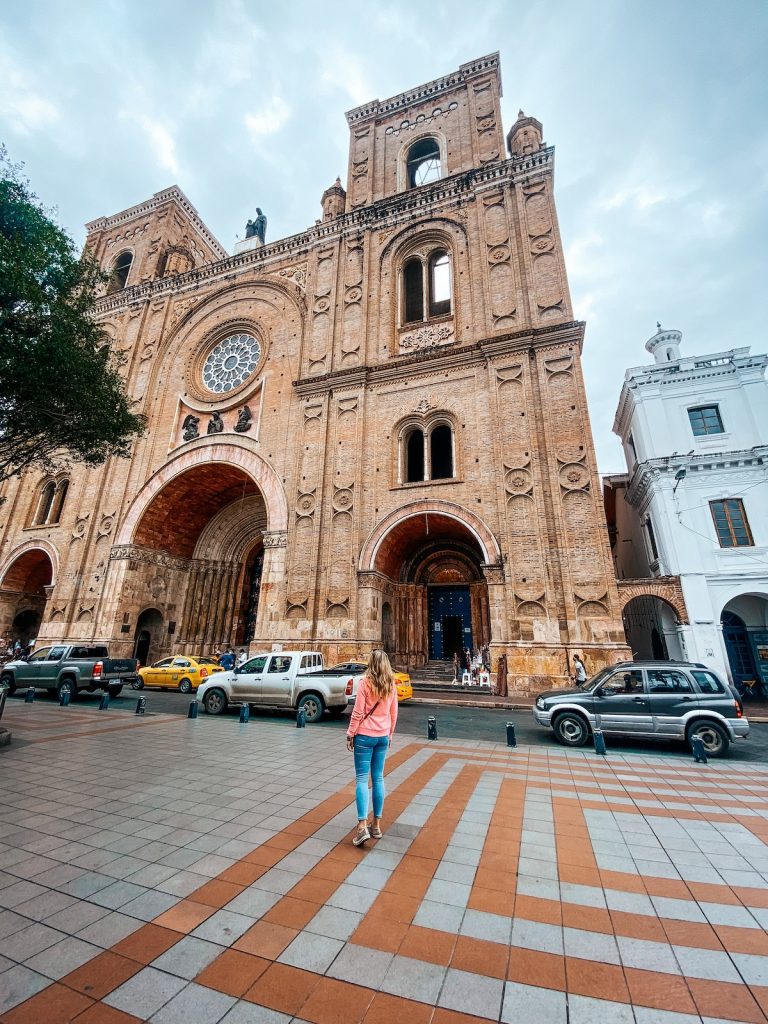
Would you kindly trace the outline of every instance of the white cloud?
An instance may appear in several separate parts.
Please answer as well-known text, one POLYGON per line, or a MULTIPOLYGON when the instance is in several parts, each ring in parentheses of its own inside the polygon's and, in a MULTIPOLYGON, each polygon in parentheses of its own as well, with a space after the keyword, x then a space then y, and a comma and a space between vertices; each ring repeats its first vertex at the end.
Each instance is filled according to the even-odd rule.
POLYGON ((280 96, 272 96, 260 110, 254 113, 244 115, 244 123, 250 134, 255 140, 277 133, 289 119, 291 115, 291 108, 280 96))
POLYGON ((669 192, 665 192, 662 188, 645 185, 634 185, 621 188, 598 202, 599 209, 612 210, 628 207, 633 207, 638 210, 643 210, 667 201, 673 197, 669 192))
POLYGON ((8 53, 3 53, 0 57, 0 80, 4 83, 0 92, 0 119, 6 122, 12 130, 21 135, 29 135, 48 126, 59 119, 59 110, 53 103, 39 94, 34 87, 27 73, 15 64, 8 53))
POLYGON ((350 52, 335 45, 324 53, 321 80, 325 83, 345 93, 353 104, 359 105, 371 99, 376 95, 375 91, 370 85, 364 69, 364 65, 360 58, 350 52))
POLYGON ((176 153, 175 140, 168 127, 158 120, 147 115, 134 112, 124 112, 120 115, 125 119, 134 122, 145 134, 159 166, 176 176, 179 174, 179 165, 176 153))

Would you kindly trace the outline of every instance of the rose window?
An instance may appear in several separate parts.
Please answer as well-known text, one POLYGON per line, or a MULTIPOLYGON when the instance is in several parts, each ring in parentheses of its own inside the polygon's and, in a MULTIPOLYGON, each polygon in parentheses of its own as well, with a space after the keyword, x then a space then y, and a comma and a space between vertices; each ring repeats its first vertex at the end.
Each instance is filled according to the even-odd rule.
POLYGON ((205 386, 211 391, 218 394, 229 392, 246 382, 253 373, 259 362, 261 355, 261 343, 250 334, 237 334, 225 338, 212 349, 205 362, 202 373, 205 386))

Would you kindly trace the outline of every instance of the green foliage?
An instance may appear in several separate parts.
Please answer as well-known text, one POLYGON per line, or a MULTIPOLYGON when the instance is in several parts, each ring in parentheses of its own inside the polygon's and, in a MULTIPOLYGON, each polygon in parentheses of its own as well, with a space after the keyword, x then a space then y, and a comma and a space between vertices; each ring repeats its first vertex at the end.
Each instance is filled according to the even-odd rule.
POLYGON ((96 466, 112 455, 128 456, 132 439, 144 430, 142 419, 134 413, 109 348, 109 338, 93 320, 94 304, 105 283, 105 275, 89 255, 78 258, 73 241, 54 223, 15 166, 9 163, 4 149, 0 148, 0 482, 35 464, 48 471, 69 460, 96 466))

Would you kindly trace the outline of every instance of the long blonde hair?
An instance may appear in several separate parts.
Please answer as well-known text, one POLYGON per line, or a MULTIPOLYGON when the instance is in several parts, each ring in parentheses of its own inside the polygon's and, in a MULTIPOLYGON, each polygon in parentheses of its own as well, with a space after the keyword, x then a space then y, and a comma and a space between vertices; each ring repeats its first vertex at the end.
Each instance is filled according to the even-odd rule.
POLYGON ((386 699, 391 693, 394 686, 394 679, 392 667, 387 654, 382 650, 373 650, 370 655, 366 671, 366 677, 370 688, 374 696, 379 700, 386 699))

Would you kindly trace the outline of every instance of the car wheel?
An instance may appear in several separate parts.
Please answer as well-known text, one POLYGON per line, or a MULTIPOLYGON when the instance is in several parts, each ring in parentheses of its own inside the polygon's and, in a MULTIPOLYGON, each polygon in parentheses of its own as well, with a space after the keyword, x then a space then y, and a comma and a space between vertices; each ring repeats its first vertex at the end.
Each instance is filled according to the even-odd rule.
POLYGON ((179 683, 178 688, 179 692, 186 694, 192 691, 192 685, 190 680, 184 677, 179 683))
POLYGON ((16 690, 16 686, 13 677, 10 673, 3 673, 0 677, 0 685, 5 685, 8 690, 8 695, 12 696, 16 690))
POLYGON ((297 705, 297 711, 303 709, 305 714, 305 721, 310 724, 318 722, 322 717, 325 707, 323 700, 318 694, 310 693, 301 697, 297 705))
POLYGON ((61 700, 63 694, 68 693, 72 702, 77 696, 77 687, 74 681, 70 678, 66 678, 59 681, 55 691, 59 700, 61 700))
POLYGON ((144 685, 144 681, 141 677, 137 677, 131 681, 131 685, 134 690, 139 690, 143 689, 144 685))
POLYGON ((578 714, 565 712, 558 716, 554 722, 553 729, 557 740, 564 745, 575 747, 583 746, 587 742, 589 735, 589 728, 585 719, 578 714))
POLYGON ((123 687, 121 684, 116 686, 110 686, 108 689, 108 694, 110 698, 115 698, 119 696, 122 691, 123 687))
POLYGON ((722 727, 713 721, 700 721, 692 726, 688 732, 688 739, 689 745, 694 737, 701 738, 706 754, 710 757, 716 758, 725 756, 729 748, 730 742, 728 735, 722 727))
POLYGON ((207 691, 203 699, 203 706, 208 714, 216 715, 221 714, 227 709, 228 703, 225 693, 220 689, 217 688, 207 691))

